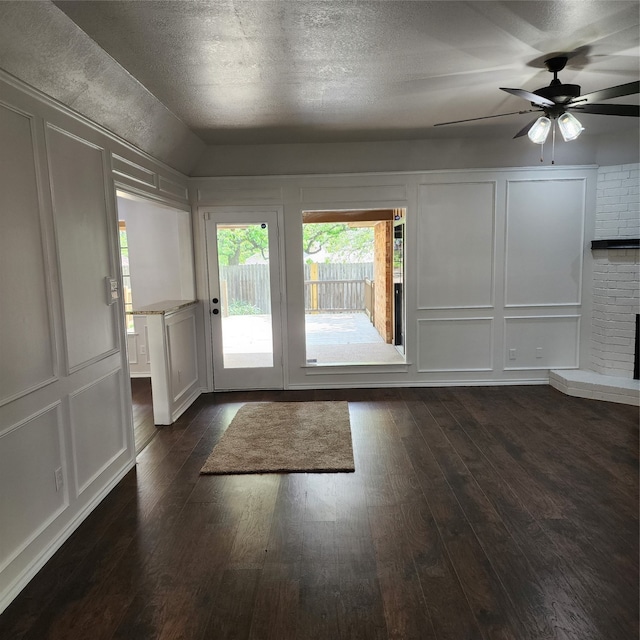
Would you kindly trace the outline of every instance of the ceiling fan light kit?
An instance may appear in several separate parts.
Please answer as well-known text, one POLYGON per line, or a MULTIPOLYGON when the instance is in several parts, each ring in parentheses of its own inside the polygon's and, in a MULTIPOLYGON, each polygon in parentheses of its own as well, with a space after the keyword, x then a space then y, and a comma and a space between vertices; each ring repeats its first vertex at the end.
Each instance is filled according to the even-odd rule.
POLYGON ((536 144, 544 144, 551 128, 551 121, 546 115, 538 118, 529 130, 527 134, 531 141, 536 144))
MULTIPOLYGON (((582 124, 569 110, 590 114, 640 117, 640 105, 598 104, 596 102, 640 93, 640 81, 633 82, 581 95, 581 86, 573 84, 562 84, 557 75, 565 66, 568 60, 568 56, 556 56, 545 60, 545 67, 555 76, 549 85, 532 92, 527 90, 500 87, 501 90, 529 101, 534 109, 514 113, 541 112, 544 113, 530 122, 517 133, 514 139, 525 135, 536 144, 543 145, 551 130, 555 136, 555 121, 565 142, 575 140, 584 130, 582 124)), ((435 126, 449 125, 495 117, 500 117, 515 114, 512 112, 437 124, 435 126)))
POLYGON ((569 112, 566 112, 558 117, 558 126, 565 142, 575 140, 581 133, 584 129, 578 119, 569 112))

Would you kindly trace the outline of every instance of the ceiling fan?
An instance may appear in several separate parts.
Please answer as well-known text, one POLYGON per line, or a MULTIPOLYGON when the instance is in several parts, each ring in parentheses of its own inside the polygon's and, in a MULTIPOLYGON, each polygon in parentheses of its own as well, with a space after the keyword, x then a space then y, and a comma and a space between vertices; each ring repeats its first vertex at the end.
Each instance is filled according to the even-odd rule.
POLYGON ((553 121, 557 120, 561 132, 565 141, 576 139, 583 129, 580 123, 571 112, 636 117, 640 117, 640 109, 639 105, 615 104, 599 104, 598 101, 640 93, 640 85, 638 81, 580 95, 581 86, 572 84, 564 84, 559 80, 558 73, 563 70, 568 60, 567 56, 558 56, 547 59, 544 64, 549 72, 553 73, 554 77, 549 86, 531 92, 526 90, 500 87, 500 89, 529 101, 536 108, 507 113, 455 121, 439 123, 433 126, 442 126, 504 116, 534 112, 543 112, 543 116, 535 118, 519 131, 514 138, 526 135, 535 143, 542 144, 546 139, 553 121))

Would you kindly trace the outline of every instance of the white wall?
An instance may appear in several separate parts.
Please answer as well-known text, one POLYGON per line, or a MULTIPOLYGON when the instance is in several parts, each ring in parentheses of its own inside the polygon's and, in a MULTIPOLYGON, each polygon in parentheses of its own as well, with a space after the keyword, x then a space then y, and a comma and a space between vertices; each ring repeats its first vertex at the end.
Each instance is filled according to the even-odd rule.
POLYGON ((47 100, 9 76, 0 72, 0 207, 3 228, 0 237, 0 519, 0 612, 135 462, 122 300, 108 305, 106 278, 120 279, 114 180, 157 198, 180 189, 185 203, 185 177, 156 163, 81 118, 47 100))
MULTIPOLYGON (((525 137, 514 140, 501 135, 494 137, 455 139, 429 139, 369 142, 212 146, 206 147, 190 176, 255 176, 443 170, 477 168, 550 166, 551 151, 549 143, 544 147, 545 162, 540 164, 540 148, 525 137)), ((628 118, 629 130, 620 134, 593 136, 586 132, 576 140, 569 143, 557 141, 555 153, 556 166, 629 163, 638 161, 638 127, 633 118, 628 118)))
POLYGON ((151 201, 122 197, 118 196, 118 218, 126 223, 127 235, 129 247, 129 261, 134 307, 141 307, 164 300, 194 299, 193 258, 191 247, 191 229, 189 212, 162 206, 151 201))
MULTIPOLYGON (((373 175, 191 179, 194 206, 217 205, 283 206, 284 226, 287 354, 285 385, 292 387, 316 387, 547 382, 549 368, 577 368, 580 363, 581 324, 583 317, 583 270, 586 221, 593 218, 596 177, 595 167, 553 168, 379 174, 373 175), (327 367, 305 367, 302 234, 302 210, 381 208, 407 208, 406 234, 406 365, 327 367)), ((199 298, 207 301, 204 220, 197 213, 196 222, 199 298)))

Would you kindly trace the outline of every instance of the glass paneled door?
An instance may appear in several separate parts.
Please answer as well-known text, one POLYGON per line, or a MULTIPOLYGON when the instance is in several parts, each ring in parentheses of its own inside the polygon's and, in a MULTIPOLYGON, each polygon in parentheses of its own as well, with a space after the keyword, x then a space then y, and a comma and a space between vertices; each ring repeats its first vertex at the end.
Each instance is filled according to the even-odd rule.
POLYGON ((209 283, 209 308, 211 320, 214 389, 218 390, 283 388, 281 305, 278 224, 279 212, 210 207, 205 209, 207 252, 209 283))

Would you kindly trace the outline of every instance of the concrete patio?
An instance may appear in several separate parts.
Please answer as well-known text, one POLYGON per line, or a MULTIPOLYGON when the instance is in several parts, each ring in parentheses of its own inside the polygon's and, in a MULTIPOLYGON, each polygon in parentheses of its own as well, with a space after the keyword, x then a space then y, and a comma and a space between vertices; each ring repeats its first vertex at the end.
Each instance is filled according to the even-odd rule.
POLYGON ((404 358, 393 345, 386 343, 364 313, 353 312, 336 314, 305 314, 306 326, 307 363, 320 365, 339 364, 373 364, 404 363, 404 358))
MULTIPOLYGON (((392 345, 385 343, 364 313, 353 312, 334 314, 306 314, 306 357, 308 365, 389 364, 404 364, 404 356, 392 345)), ((259 315, 229 316, 222 319, 225 359, 225 368, 239 368, 272 366, 273 362, 270 333, 271 328, 269 316, 259 315)))

